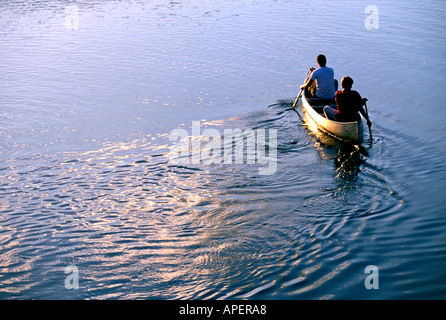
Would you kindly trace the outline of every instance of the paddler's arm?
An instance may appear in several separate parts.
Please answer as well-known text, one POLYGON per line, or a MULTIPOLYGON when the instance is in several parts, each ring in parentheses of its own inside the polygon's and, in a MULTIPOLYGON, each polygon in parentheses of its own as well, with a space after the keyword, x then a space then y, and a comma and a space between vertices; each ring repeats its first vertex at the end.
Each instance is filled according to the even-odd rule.
MULTIPOLYGON (((307 81, 299 88, 304 89, 308 87, 312 84, 314 80, 311 79, 311 75, 313 74, 310 74, 310 75, 307 80, 307 81)), ((316 69, 312 67, 311 66, 310 71, 312 72, 316 69)))
POLYGON ((365 98, 362 98, 362 104, 359 109, 359 110, 362 115, 367 121, 367 125, 370 127, 372 124, 369 118, 368 117, 368 116, 363 107, 364 106, 366 101, 369 101, 365 98))

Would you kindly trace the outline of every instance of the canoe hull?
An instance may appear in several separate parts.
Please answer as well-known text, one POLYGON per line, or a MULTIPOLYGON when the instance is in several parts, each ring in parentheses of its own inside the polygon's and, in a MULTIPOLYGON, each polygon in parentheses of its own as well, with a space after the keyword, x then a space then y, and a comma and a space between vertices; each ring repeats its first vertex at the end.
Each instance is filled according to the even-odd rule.
POLYGON ((305 96, 305 92, 302 95, 302 106, 303 110, 304 120, 307 124, 317 128, 321 131, 340 140, 344 141, 346 140, 358 144, 363 141, 363 125, 362 120, 357 122, 339 122, 331 120, 326 118, 322 110, 324 106, 317 106, 316 109, 310 104, 309 100, 305 96))

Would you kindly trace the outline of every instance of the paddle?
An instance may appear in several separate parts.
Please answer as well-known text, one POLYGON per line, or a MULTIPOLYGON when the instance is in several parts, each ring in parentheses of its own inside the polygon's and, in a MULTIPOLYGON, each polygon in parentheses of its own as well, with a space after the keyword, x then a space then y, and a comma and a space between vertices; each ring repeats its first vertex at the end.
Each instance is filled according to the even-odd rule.
MULTIPOLYGON (((293 104, 292 108, 295 109, 295 107, 304 89, 305 88, 301 88, 299 93, 296 99, 293 104)), ((311 70, 312 69, 308 70, 304 83, 304 85, 307 81, 309 75, 311 71, 311 70)))
MULTIPOLYGON (((364 102, 365 111, 367 118, 367 120, 369 120, 368 111, 366 103, 367 99, 365 99, 364 102)), ((372 137, 372 135, 371 126, 368 124, 372 122, 367 121, 368 126, 369 130, 370 139, 373 140, 372 137)))

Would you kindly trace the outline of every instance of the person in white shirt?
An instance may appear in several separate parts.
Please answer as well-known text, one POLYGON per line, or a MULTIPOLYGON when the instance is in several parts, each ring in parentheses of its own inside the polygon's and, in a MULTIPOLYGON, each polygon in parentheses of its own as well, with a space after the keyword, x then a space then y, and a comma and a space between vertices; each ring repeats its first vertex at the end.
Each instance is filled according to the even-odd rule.
POLYGON ((336 90, 335 86, 334 73, 333 69, 326 66, 327 59, 323 54, 319 54, 316 59, 319 66, 319 69, 311 68, 310 70, 312 72, 306 83, 301 86, 301 89, 305 89, 306 96, 309 97, 325 99, 334 99, 336 90))

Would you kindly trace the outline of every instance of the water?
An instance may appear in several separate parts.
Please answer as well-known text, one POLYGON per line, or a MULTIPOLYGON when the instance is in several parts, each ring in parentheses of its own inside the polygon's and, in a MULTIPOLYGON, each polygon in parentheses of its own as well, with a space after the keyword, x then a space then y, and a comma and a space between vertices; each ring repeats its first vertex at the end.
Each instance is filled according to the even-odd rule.
POLYGON ((0 299, 442 299, 446 298, 446 241, 444 140, 446 108, 444 95, 446 8, 442 2, 377 1, 379 29, 365 28, 367 2, 280 1, 78 1, 3 1, 0 5, 0 158, 0 299), (308 129, 290 107, 309 67, 316 65, 315 56, 324 52, 338 79, 347 74, 355 80, 354 88, 369 99, 368 105, 373 124, 373 140, 366 134, 365 144, 369 157, 308 129), (201 129, 252 129, 278 132, 277 169, 273 175, 259 175, 258 164, 174 164, 169 157, 169 135, 175 128, 191 131, 192 121, 200 121, 201 129), (379 271, 379 289, 365 289, 366 266, 375 265, 379 271), (74 265, 78 271, 79 289, 67 289, 65 267, 74 265))

